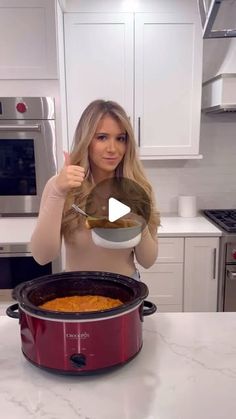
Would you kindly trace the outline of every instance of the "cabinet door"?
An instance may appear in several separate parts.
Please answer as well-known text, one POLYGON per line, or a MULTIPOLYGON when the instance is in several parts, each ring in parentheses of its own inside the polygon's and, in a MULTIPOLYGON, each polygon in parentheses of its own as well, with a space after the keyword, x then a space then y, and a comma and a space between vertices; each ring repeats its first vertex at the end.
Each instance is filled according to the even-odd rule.
POLYGON ((157 263, 150 268, 146 271, 140 269, 141 280, 146 283, 149 289, 149 299, 159 306, 158 311, 164 311, 159 308, 169 305, 170 306, 174 305, 176 310, 178 305, 178 311, 182 311, 183 280, 183 263, 171 263, 167 264, 163 263, 157 263))
POLYGON ((147 156, 164 155, 168 156, 181 155, 196 155, 199 151, 199 137, 200 125, 202 64, 202 37, 199 16, 195 15, 188 17, 179 16, 175 13, 162 15, 151 13, 137 13, 135 19, 135 127, 139 143, 141 156, 147 156))
POLYGON ((101 14, 99 13, 70 13, 65 15, 65 50, 66 72, 67 104, 68 120, 69 144, 71 144, 75 128, 80 117, 83 111, 91 101, 97 99, 114 100, 123 106, 133 122, 133 17, 132 13, 101 14))
POLYGON ((184 279, 184 311, 204 311, 208 312, 213 311, 217 311, 217 294, 218 260, 219 238, 210 237, 202 238, 186 238, 185 243, 184 279))
POLYGON ((0 6, 0 49, 1 53, 0 66, 0 79, 52 79, 58 77, 57 68, 56 20, 55 15, 55 2, 44 0, 2 0, 0 6))

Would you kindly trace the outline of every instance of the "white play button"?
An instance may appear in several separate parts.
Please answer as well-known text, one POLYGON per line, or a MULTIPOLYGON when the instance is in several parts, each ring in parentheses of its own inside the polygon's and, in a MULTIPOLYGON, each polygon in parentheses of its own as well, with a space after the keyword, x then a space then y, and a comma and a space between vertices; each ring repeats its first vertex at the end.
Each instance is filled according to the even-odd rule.
POLYGON ((127 214, 132 211, 131 210, 130 207, 122 203, 116 199, 114 198, 109 198, 108 205, 108 218, 110 222, 113 222, 127 214))

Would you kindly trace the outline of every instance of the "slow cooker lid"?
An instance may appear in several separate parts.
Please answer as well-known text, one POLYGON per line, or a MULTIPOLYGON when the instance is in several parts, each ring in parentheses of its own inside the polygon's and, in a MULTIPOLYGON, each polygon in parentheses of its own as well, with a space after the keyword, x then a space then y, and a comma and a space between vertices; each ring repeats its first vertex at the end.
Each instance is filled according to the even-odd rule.
POLYGON ((75 271, 73 272, 66 272, 40 277, 33 280, 24 282, 17 286, 13 291, 13 297, 18 301, 22 308, 34 314, 46 317, 62 319, 62 317, 66 319, 86 319, 106 317, 124 312, 141 303, 148 294, 148 289, 145 283, 123 275, 108 272, 92 271, 75 271), (74 313, 64 312, 55 312, 43 309, 37 306, 49 300, 60 297, 75 295, 101 295, 113 298, 118 298, 123 302, 122 306, 117 307, 101 311, 79 312, 74 313))

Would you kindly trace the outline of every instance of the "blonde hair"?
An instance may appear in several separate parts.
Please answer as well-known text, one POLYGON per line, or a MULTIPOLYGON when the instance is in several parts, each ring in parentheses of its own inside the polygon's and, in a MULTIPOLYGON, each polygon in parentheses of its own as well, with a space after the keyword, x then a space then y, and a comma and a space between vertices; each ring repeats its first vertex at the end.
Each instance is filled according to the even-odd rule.
POLYGON ((118 124, 123 128, 126 133, 126 151, 123 159, 116 169, 115 174, 116 177, 123 177, 132 180, 142 187, 150 200, 151 206, 150 216, 148 224, 151 233, 155 236, 157 227, 160 223, 159 212, 156 211, 153 190, 146 176, 142 165, 137 156, 136 145, 134 134, 129 118, 123 108, 117 103, 113 101, 95 100, 89 104, 82 114, 75 131, 70 156, 71 164, 82 166, 85 170, 85 177, 83 183, 78 189, 70 191, 67 196, 64 207, 62 223, 62 234, 67 235, 74 231, 82 222, 82 217, 72 211, 70 206, 75 202, 80 208, 85 209, 86 200, 90 192, 95 186, 90 166, 88 149, 91 142, 95 135, 98 124, 105 115, 108 115, 115 119, 118 124))

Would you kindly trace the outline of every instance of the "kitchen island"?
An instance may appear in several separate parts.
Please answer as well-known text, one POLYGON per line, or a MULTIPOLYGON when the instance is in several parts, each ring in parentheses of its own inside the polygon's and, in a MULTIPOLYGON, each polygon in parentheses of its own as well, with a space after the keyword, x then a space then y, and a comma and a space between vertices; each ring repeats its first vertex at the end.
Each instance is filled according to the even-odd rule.
POLYGON ((135 359, 120 368, 105 374, 83 377, 58 375, 44 371, 30 364, 21 353, 20 344, 20 332, 18 320, 0 316, 0 360, 1 370, 0 393, 0 404, 4 419, 40 419, 200 419, 234 419, 236 415, 236 399, 235 395, 236 375, 236 313, 219 313, 157 313, 144 319, 143 330, 144 345, 141 351, 135 359))

